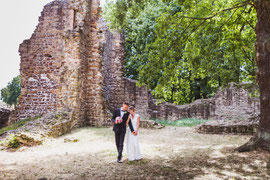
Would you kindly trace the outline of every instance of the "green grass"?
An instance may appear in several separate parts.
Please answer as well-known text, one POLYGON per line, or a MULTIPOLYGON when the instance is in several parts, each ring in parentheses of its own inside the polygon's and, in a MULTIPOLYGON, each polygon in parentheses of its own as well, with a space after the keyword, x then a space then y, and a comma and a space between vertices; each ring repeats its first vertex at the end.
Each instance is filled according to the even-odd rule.
POLYGON ((156 122, 161 124, 165 126, 171 126, 186 127, 193 127, 203 123, 209 120, 205 120, 193 118, 184 118, 184 119, 173 121, 159 120, 155 119, 156 122))
POLYGON ((0 136, 8 131, 17 129, 23 126, 28 122, 36 120, 40 118, 42 116, 35 116, 37 117, 27 118, 25 119, 17 122, 1 129, 0 130, 0 136))

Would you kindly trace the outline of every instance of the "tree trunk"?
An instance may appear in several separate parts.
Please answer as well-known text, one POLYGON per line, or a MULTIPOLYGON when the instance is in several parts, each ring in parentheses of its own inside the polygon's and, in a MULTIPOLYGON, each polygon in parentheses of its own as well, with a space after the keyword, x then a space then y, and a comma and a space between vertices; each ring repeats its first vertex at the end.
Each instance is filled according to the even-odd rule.
POLYGON ((260 97, 261 109, 260 107, 261 112, 259 126, 258 130, 255 136, 247 143, 237 149, 240 152, 253 150, 257 148, 261 148, 270 151, 270 0, 256 0, 255 5, 257 12, 257 19, 258 19, 255 31, 257 36, 256 41, 255 47, 256 51, 256 62, 258 66, 257 78, 260 90, 260 97))

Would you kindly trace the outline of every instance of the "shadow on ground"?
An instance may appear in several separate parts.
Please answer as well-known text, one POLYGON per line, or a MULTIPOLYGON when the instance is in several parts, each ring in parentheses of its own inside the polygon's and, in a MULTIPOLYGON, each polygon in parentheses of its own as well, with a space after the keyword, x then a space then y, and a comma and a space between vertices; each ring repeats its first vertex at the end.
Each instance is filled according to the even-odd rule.
MULTIPOLYGON (((234 152, 234 148, 246 141, 246 138, 241 136, 228 136, 201 135, 193 132, 192 129, 167 129, 156 131, 152 131, 146 130, 142 131, 143 138, 141 143, 143 151, 143 159, 139 161, 129 162, 125 158, 122 164, 116 163, 116 153, 114 147, 114 143, 111 129, 92 129, 86 128, 75 131, 66 137, 72 137, 80 139, 78 143, 63 143, 65 136, 53 141, 53 146, 49 146, 42 151, 46 146, 41 146, 40 152, 43 153, 55 148, 53 152, 47 156, 39 156, 33 161, 27 163, 20 160, 13 161, 17 163, 10 163, 0 162, 0 179, 38 179, 42 178, 49 179, 146 179, 178 179, 182 180, 189 179, 213 180, 224 179, 270 179, 268 174, 267 163, 270 158, 269 152, 261 150, 245 153, 234 152)), ((16 155, 26 153, 31 150, 26 149, 26 151, 16 152, 16 155)), ((10 157, 15 154, 9 153, 10 157)))
POLYGON ((102 152, 94 154, 74 155, 68 159, 65 155, 52 157, 49 161, 37 162, 33 164, 25 164, 16 168, 16 170, 12 170, 12 169, 1 172, 0 178, 15 179, 37 179, 41 178, 52 179, 182 179, 249 179, 268 179, 270 178, 267 174, 266 162, 269 154, 263 151, 258 151, 250 153, 241 154, 232 152, 232 149, 223 149, 225 157, 219 157, 217 158, 209 156, 209 151, 198 150, 192 157, 182 157, 179 155, 173 155, 168 158, 162 158, 158 156, 151 158, 145 158, 139 161, 129 162, 125 159, 120 165, 114 161, 115 155, 113 152, 102 152), (66 159, 63 161, 60 159, 66 159))

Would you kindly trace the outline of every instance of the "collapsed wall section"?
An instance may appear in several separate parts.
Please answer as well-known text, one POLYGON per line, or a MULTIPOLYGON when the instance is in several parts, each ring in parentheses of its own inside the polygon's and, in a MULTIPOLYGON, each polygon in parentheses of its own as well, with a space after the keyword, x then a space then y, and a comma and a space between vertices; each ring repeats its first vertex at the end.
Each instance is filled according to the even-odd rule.
POLYGON ((144 86, 139 87, 136 85, 137 81, 125 78, 125 95, 130 103, 136 107, 138 113, 145 119, 159 119, 175 121, 173 120, 179 120, 183 118, 192 118, 190 117, 201 119, 209 119, 215 116, 215 105, 213 99, 208 99, 198 100, 190 104, 186 105, 178 105, 171 103, 160 103, 156 100, 148 89, 144 86))
POLYGON ((245 87, 245 85, 237 85, 232 83, 228 88, 221 89, 217 92, 215 96, 209 99, 200 99, 193 102, 189 104, 182 105, 178 105, 171 103, 163 102, 165 103, 158 103, 156 99, 154 99, 150 91, 145 87, 147 86, 138 87, 135 80, 125 78, 125 95, 130 103, 136 107, 137 111, 143 118, 148 119, 150 118, 155 119, 160 119, 173 121, 178 120, 185 118, 211 119, 216 120, 234 121, 235 122, 244 121, 252 123, 257 122, 258 118, 260 114, 260 105, 259 98, 250 97, 251 89, 245 87))
POLYGON ((64 28, 62 12, 67 4, 59 1, 56 1, 45 6, 40 18, 39 19, 39 23, 35 31, 29 40, 25 40, 20 46, 19 51, 21 58, 20 70, 21 78, 21 85, 22 89, 18 107, 16 109, 15 119, 18 120, 37 115, 42 114, 56 110, 59 106, 58 100, 59 94, 60 69, 63 61, 63 37, 62 35, 64 28))

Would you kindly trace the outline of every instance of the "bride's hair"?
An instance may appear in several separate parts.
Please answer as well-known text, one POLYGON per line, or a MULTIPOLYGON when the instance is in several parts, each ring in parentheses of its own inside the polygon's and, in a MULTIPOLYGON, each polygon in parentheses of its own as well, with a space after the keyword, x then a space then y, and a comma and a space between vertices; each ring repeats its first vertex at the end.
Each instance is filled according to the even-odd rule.
POLYGON ((134 111, 135 113, 135 108, 132 106, 128 109, 134 111))

